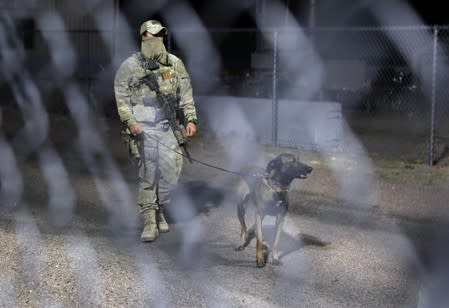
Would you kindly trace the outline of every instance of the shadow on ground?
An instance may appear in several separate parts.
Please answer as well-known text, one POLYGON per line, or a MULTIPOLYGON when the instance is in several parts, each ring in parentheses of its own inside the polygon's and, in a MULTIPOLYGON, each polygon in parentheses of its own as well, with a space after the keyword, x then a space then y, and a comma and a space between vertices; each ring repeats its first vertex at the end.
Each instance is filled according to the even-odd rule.
POLYGON ((220 188, 215 187, 204 181, 189 181, 180 183, 173 192, 171 205, 167 208, 168 214, 167 220, 172 223, 174 223, 189 220, 200 214, 208 214, 211 209, 222 206, 228 199, 230 193, 220 188))
MULTIPOLYGON (((294 252, 306 247, 324 248, 328 248, 331 244, 331 242, 326 241, 316 236, 310 234, 304 233, 299 233, 295 235, 290 234, 285 232, 282 232, 279 245, 280 257, 281 259, 287 255, 294 252)), ((272 226, 264 226, 263 229, 264 239, 271 247, 274 240, 276 229, 274 225, 272 226)))

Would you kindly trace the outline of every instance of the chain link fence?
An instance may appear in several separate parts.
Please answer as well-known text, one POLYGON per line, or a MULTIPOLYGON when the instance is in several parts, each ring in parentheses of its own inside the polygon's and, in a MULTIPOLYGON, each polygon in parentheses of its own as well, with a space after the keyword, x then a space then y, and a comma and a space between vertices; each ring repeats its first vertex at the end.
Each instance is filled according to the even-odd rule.
MULTIPOLYGON (((447 159, 449 136, 449 126, 446 121, 449 111, 447 80, 449 76, 448 63, 448 46, 449 28, 440 26, 436 27, 357 28, 339 28, 319 29, 298 34, 298 30, 267 30, 263 33, 250 29, 237 32, 211 31, 211 37, 218 42, 219 50, 223 50, 227 46, 241 46, 242 37, 246 44, 245 49, 235 48, 241 55, 235 58, 244 60, 224 67, 218 88, 213 88, 213 92, 252 97, 271 98, 274 106, 278 100, 285 100, 337 102, 341 104, 345 120, 357 134, 368 153, 414 161, 427 162, 431 165, 447 159), (305 35, 319 61, 309 55, 304 58, 303 53, 310 53, 310 48, 304 40, 305 35), (314 74, 321 75, 318 82, 314 74), (306 61, 306 66, 296 62, 306 61), (311 84, 310 79, 320 85, 311 84)), ((283 121, 273 119, 273 127, 282 130, 283 121)))
MULTIPOLYGON (((180 56, 185 62, 191 75, 195 95, 201 96, 231 96, 270 99, 272 103, 272 143, 277 144, 277 131, 285 131, 277 114, 278 100, 317 102, 321 101, 339 103, 345 120, 360 138, 368 153, 394 156, 413 161, 427 161, 431 164, 444 160, 448 151, 449 129, 446 119, 449 113, 447 80, 449 76, 448 61, 449 27, 407 27, 403 28, 366 28, 318 29, 303 32, 297 29, 210 29, 205 32, 172 29, 166 43, 170 51, 180 56), (187 35, 197 49, 189 50, 179 38, 187 35)), ((119 32, 89 31, 45 32, 21 32, 25 54, 26 66, 43 90, 45 100, 50 111, 65 112, 58 87, 54 87, 55 71, 46 41, 50 38, 55 42, 68 41, 74 48, 75 62, 66 68, 71 78, 80 84, 93 108, 108 117, 116 115, 113 93, 113 77, 118 65, 113 63, 113 59, 124 59, 132 50, 119 44, 111 49, 111 42, 117 42, 123 34, 119 32)))
POLYGON ((312 33, 316 49, 325 63, 328 63, 327 76, 331 78, 323 85, 324 96, 342 103, 349 123, 358 133, 369 152, 401 157, 406 160, 419 161, 427 159, 430 165, 446 158, 449 130, 445 120, 449 113, 447 90, 448 66, 448 43, 447 39, 449 32, 446 27, 396 27, 398 28, 340 29, 318 29, 312 33), (349 78, 345 81, 347 75, 355 79, 349 78), (350 82, 358 79, 361 82, 350 82))

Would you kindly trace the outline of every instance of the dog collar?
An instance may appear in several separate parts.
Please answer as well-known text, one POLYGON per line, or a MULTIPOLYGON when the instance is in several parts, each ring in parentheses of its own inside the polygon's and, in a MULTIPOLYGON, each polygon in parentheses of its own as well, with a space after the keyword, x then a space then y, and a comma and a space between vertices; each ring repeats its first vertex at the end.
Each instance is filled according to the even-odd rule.
POLYGON ((287 192, 288 190, 288 188, 285 189, 278 186, 271 182, 268 178, 264 177, 263 176, 262 181, 266 186, 267 186, 273 191, 279 193, 283 192, 287 192))

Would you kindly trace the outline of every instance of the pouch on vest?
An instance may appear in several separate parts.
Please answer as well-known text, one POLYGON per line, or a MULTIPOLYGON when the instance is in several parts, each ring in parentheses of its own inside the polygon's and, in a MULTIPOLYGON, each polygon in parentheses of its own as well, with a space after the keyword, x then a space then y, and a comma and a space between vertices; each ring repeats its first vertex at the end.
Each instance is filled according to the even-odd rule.
POLYGON ((139 104, 132 107, 133 113, 136 120, 136 121, 141 122, 155 122, 156 120, 156 108, 152 106, 146 106, 142 104, 139 104))

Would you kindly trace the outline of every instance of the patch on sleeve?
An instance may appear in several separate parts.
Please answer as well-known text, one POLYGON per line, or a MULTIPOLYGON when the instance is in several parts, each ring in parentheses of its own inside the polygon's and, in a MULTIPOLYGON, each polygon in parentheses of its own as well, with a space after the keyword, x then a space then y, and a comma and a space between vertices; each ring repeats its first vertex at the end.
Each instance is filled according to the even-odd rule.
POLYGON ((163 80, 167 80, 171 78, 171 72, 168 70, 164 70, 166 71, 162 72, 162 76, 163 80))

